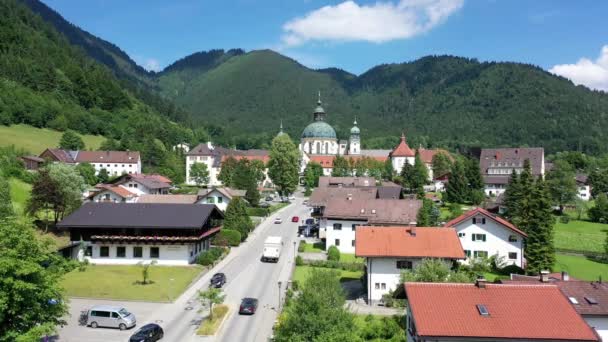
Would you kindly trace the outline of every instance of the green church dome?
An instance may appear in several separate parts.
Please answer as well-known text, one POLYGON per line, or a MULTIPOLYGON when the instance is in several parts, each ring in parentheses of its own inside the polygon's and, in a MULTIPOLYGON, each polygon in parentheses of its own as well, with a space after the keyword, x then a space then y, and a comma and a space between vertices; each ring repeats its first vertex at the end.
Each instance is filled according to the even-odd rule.
POLYGON ((334 129, 327 123, 323 121, 315 121, 307 126, 304 130, 302 134, 302 138, 327 138, 336 139, 336 133, 334 129))
POLYGON ((355 126, 351 128, 350 133, 353 134, 360 134, 360 129, 356 126, 355 126))

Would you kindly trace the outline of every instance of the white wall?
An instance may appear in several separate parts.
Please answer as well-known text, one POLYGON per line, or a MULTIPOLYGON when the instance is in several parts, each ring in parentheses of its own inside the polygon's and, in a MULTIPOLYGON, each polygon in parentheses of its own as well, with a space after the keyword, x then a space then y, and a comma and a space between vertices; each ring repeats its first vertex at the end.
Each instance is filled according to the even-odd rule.
POLYGON ((591 189, 589 185, 577 185, 577 197, 585 201, 589 201, 591 198, 591 189))
POLYGON ((204 198, 198 201, 197 203, 200 204, 215 204, 220 210, 225 211, 227 207, 230 202, 230 199, 222 194, 218 191, 214 190, 204 198))
POLYGON ((336 247, 340 250, 341 253, 355 254, 354 240, 355 242, 355 231, 352 227, 353 224, 358 225, 364 225, 367 223, 363 221, 339 220, 325 219, 327 220, 323 220, 326 229, 325 233, 326 241, 326 251, 331 246, 335 245, 335 239, 340 239, 340 245, 336 247), (342 230, 335 230, 333 225, 337 223, 342 224, 342 230))
POLYGON ((150 189, 143 185, 135 181, 131 180, 129 181, 119 185, 131 192, 132 192, 138 195, 149 194, 154 194, 157 192, 156 191, 153 193, 150 189))
POLYGON ((339 153, 339 149, 338 142, 334 139, 322 139, 306 138, 301 140, 300 147, 300 151, 310 154, 332 155, 336 155, 339 153))
POLYGON ((209 182, 208 186, 218 186, 222 184, 217 178, 221 169, 213 167, 214 162, 215 158, 211 156, 186 156, 186 183, 189 185, 197 185, 194 181, 190 176, 190 170, 191 166, 195 163, 202 163, 206 164, 209 172, 209 182))
POLYGON ((485 184, 484 189, 485 195, 488 196, 493 196, 497 197, 498 196, 505 192, 507 184, 485 184))
POLYGON ((119 196, 113 192, 106 190, 104 190, 92 197, 91 201, 94 202, 108 202, 119 203, 123 202, 127 203, 131 203, 135 202, 136 197, 132 197, 126 200, 119 196), (110 197, 107 200, 106 197, 110 197))
POLYGON ((475 216, 476 224, 472 224, 472 218, 467 219, 454 227, 459 235, 463 249, 470 252, 472 258, 474 255, 474 251, 488 251, 488 257, 497 254, 502 257, 507 265, 514 264, 522 268, 523 252, 523 237, 517 233, 493 220, 482 215, 475 216), (472 241, 472 234, 486 234, 486 241, 472 241), (508 254, 511 252, 517 253, 516 259, 509 259, 508 254), (513 235, 517 238, 517 242, 509 242, 509 236, 513 235), (485 224, 483 224, 482 218, 485 218, 485 224))
POLYGON ((592 316, 586 315, 582 317, 584 318, 584 319, 589 325, 590 326, 595 329, 600 336, 603 342, 604 341, 608 341, 608 317, 604 316, 592 316))
POLYGON ((131 163, 107 163, 109 162, 101 163, 91 163, 95 169, 96 176, 104 167, 110 176, 118 176, 124 174, 130 174, 141 173, 141 162, 139 159, 137 162, 131 163))
POLYGON ((201 242, 196 244, 192 243, 182 245, 176 244, 168 245, 158 244, 154 245, 150 244, 109 244, 95 243, 91 244, 92 248, 92 256, 87 258, 91 263, 98 264, 133 265, 143 261, 148 262, 156 260, 158 265, 187 265, 194 262, 197 256, 204 250, 209 248, 208 242, 201 242), (134 258, 133 249, 134 246, 143 247, 143 258, 134 258), (150 258, 150 247, 159 247, 159 259, 150 258), (126 247, 126 256, 123 258, 118 258, 116 253, 119 246, 126 247), (100 250, 103 245, 109 247, 109 257, 100 257, 100 250))
POLYGON ((404 165, 406 162, 411 165, 414 165, 415 159, 414 157, 392 157, 391 160, 393 168, 394 171, 398 174, 400 174, 404 165))

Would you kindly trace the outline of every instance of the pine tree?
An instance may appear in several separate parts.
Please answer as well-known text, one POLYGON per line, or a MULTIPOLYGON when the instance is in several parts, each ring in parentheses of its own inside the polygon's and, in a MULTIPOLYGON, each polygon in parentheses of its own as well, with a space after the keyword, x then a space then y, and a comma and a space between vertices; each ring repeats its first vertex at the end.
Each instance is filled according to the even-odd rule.
POLYGON ((440 212, 431 200, 423 197, 423 204, 417 215, 417 219, 416 224, 420 227, 430 227, 439 225, 440 212))
POLYGON ((469 186, 468 201, 475 205, 480 204, 484 199, 484 184, 480 169, 478 160, 470 158, 466 160, 466 168, 465 172, 467 180, 469 186))
POLYGON ((523 193, 522 189, 520 185, 518 173, 513 170, 510 176, 509 182, 504 194, 504 204, 506 208, 506 211, 504 215, 507 219, 511 219, 518 216, 518 207, 521 196, 522 197, 523 193))
POLYGON ((554 234, 553 230, 554 220, 552 213, 551 197, 545 182, 540 177, 530 189, 530 196, 529 203, 522 204, 518 226, 528 234, 526 242, 525 252, 527 263, 527 268, 530 273, 537 273, 543 270, 551 270, 555 262, 554 234))
POLYGON ((469 190, 465 173, 465 169, 462 161, 456 160, 452 167, 451 175, 450 176, 449 181, 446 186, 446 190, 447 200, 454 203, 464 203, 467 199, 469 190))
POLYGON ((421 197, 424 195, 424 185, 426 185, 428 181, 428 171, 426 165, 422 162, 419 151, 417 149, 415 155, 415 160, 412 172, 411 187, 411 191, 421 197))
POLYGON ((413 171, 413 165, 412 165, 407 162, 405 162, 403 166, 400 175, 402 188, 403 187, 407 193, 411 193, 412 191, 413 186, 412 181, 414 169, 413 171))
POLYGON ((73 151, 82 150, 86 147, 81 137, 72 131, 68 129, 62 136, 59 144, 59 148, 66 150, 71 150, 73 151))
POLYGON ((253 226, 251 219, 247 214, 246 206, 244 201, 240 197, 236 197, 231 200, 227 207, 224 219, 223 226, 224 229, 232 230, 236 230, 240 232, 242 241, 246 239, 253 226))

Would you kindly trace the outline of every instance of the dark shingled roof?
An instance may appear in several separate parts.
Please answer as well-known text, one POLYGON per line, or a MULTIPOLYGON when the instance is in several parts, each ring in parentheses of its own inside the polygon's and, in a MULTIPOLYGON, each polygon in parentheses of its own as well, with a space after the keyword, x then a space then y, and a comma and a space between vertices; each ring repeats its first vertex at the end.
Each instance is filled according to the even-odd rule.
POLYGON ((336 187, 340 186, 347 187, 372 187, 376 186, 376 182, 375 178, 371 177, 334 177, 320 176, 318 188, 329 187, 336 187))
POLYGON ((201 229, 213 212, 221 217, 222 215, 215 205, 207 204, 139 203, 95 203, 91 202, 83 204, 80 208, 60 222, 57 226, 62 229, 77 228, 128 228, 201 229))

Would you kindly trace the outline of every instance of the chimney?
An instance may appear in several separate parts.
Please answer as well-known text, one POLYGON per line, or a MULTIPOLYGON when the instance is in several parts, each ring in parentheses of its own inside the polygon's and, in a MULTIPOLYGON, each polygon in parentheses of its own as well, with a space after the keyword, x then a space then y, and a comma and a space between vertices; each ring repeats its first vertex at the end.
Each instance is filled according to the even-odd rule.
POLYGON ((549 276, 550 272, 548 270, 544 270, 540 272, 540 281, 544 283, 545 283, 549 282, 549 276))
POLYGON ((371 212, 372 214, 376 214, 376 210, 374 209, 372 209, 371 212))
POLYGON ((484 276, 479 275, 481 276, 478 276, 475 283, 476 287, 480 288, 481 289, 486 288, 487 281, 484 277, 484 276))
POLYGON ((352 194, 347 194, 347 199, 348 201, 352 201, 352 194))
POLYGON ((111 155, 110 154, 110 151, 108 151, 110 150, 106 151, 107 156, 111 155))
POLYGON ((211 142, 209 140, 207 143, 207 147, 211 150, 215 149, 214 148, 211 142))
POLYGON ((409 231, 410 235, 413 237, 417 236, 416 235, 416 227, 411 227, 409 231))
POLYGON ((562 271, 561 274, 562 281, 568 281, 570 280, 569 273, 565 271, 562 271))

